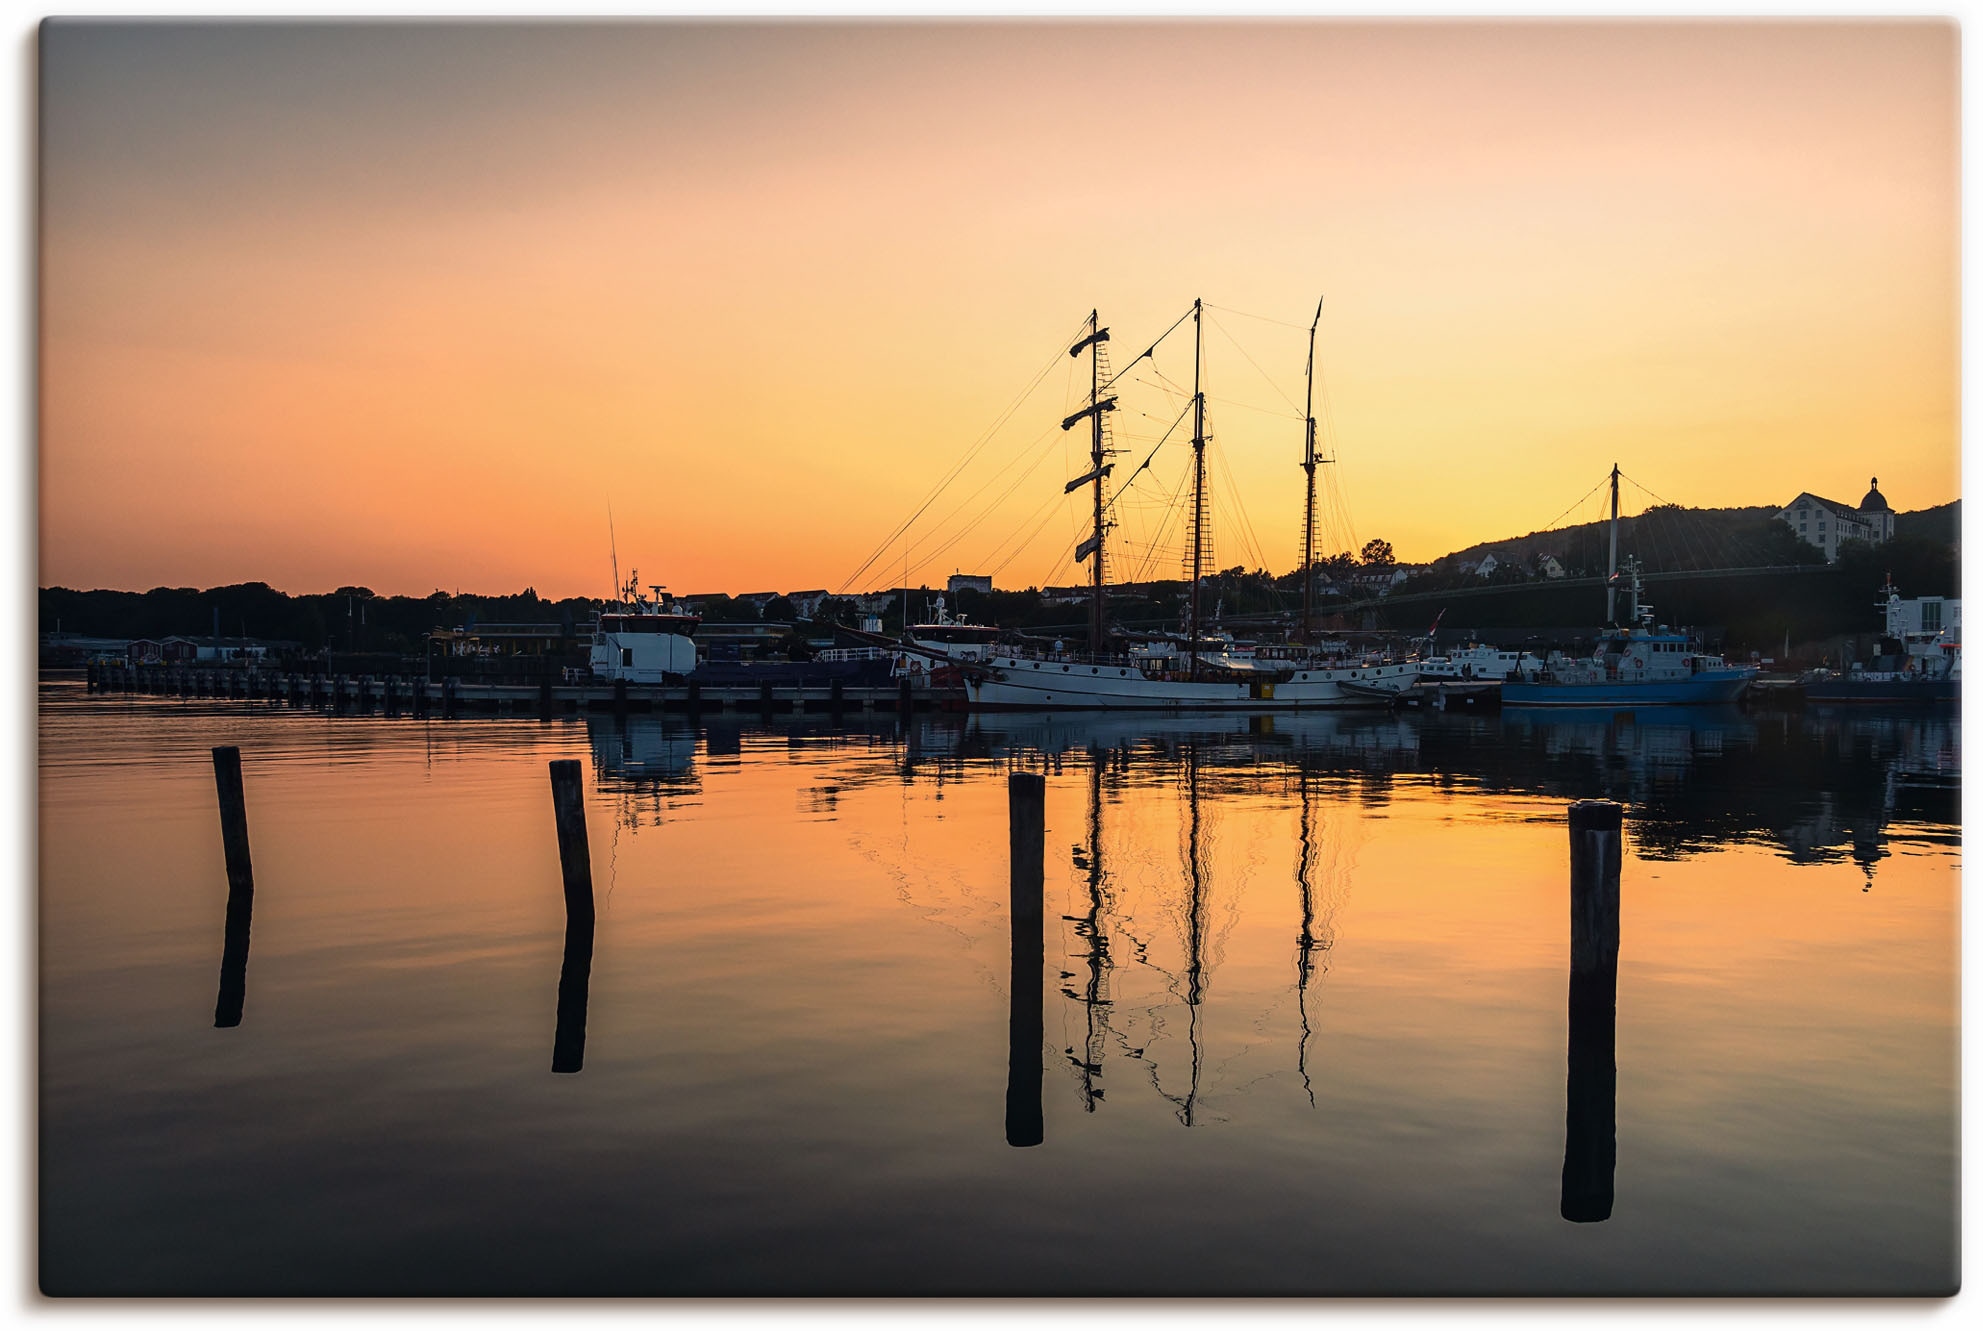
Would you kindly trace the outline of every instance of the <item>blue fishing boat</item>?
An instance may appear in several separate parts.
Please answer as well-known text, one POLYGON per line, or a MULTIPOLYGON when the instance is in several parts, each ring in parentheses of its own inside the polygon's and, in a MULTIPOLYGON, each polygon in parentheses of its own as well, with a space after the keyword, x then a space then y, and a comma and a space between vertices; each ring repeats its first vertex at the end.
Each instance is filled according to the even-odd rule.
POLYGON ((1631 609, 1622 624, 1616 615, 1621 573, 1617 556, 1619 470, 1614 466, 1611 478, 1612 516, 1610 565, 1606 588, 1608 628, 1591 656, 1574 658, 1553 652, 1541 669, 1508 675, 1502 686, 1502 702, 1508 706, 1588 706, 1697 705, 1735 702, 1759 673, 1754 666, 1730 665, 1723 657, 1710 653, 1689 633, 1656 624, 1652 607, 1643 603, 1641 577, 1635 560, 1628 560, 1624 571, 1631 609))

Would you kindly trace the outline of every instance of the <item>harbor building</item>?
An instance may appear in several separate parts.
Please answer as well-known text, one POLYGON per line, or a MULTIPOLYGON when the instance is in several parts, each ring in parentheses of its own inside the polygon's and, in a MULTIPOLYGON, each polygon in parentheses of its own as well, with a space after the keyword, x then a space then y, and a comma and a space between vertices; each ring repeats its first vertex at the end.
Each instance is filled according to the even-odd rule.
POLYGON ((947 583, 947 591, 953 596, 960 592, 968 590, 989 594, 993 591, 992 579, 990 575, 966 575, 959 572, 949 576, 947 583))
POLYGON ((1807 492, 1801 493, 1776 515, 1803 539, 1823 552, 1828 562, 1836 562, 1840 545, 1856 539, 1875 545, 1891 539, 1894 531, 1895 514, 1880 491, 1875 476, 1868 492, 1856 507, 1807 492))

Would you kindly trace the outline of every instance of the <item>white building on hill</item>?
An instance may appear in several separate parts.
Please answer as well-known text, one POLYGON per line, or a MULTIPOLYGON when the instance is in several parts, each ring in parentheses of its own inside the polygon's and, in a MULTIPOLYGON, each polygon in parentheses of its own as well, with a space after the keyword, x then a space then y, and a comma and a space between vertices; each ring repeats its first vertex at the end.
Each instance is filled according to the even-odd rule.
POLYGON ((1889 540, 1893 537, 1895 515, 1878 489, 1876 476, 1868 492, 1856 508, 1806 492, 1800 494, 1776 515, 1803 539, 1823 551, 1828 562, 1836 562, 1839 547, 1844 541, 1859 540, 1873 545, 1889 540))

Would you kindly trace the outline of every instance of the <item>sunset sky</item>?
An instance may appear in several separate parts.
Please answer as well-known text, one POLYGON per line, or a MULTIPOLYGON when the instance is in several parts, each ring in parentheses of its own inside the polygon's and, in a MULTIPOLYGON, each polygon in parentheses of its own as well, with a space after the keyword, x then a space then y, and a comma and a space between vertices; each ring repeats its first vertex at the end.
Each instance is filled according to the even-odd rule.
MULTIPOLYGON (((1299 554, 1302 361, 1317 297, 1333 476, 1329 544, 1385 537, 1408 560, 1547 525, 1616 463, 1664 499, 1698 505, 1781 503, 1803 490, 1856 501, 1872 474, 1898 510, 1958 496, 1958 31, 1954 23, 1311 23, 336 25, 53 24, 41 30, 41 585, 134 588, 262 580, 285 590, 609 592, 609 502, 620 564, 679 591, 839 588, 1042 374, 906 539, 916 581, 998 567, 999 586, 1078 581, 1079 501, 1060 486, 1086 469, 1086 438, 1056 428, 1084 392, 1086 368, 1064 352, 1096 307, 1120 366, 1202 296, 1221 563, 1293 568, 1299 554)), ((1113 574, 1176 575, 1176 533, 1159 520, 1189 451, 1175 434, 1122 502, 1113 574)), ((1124 389, 1117 480, 1140 463, 1184 402, 1145 371, 1124 389)), ((1158 350, 1156 370, 1189 392, 1192 349, 1181 333, 1158 350)), ((853 588, 899 585, 905 560, 898 540, 853 588)))

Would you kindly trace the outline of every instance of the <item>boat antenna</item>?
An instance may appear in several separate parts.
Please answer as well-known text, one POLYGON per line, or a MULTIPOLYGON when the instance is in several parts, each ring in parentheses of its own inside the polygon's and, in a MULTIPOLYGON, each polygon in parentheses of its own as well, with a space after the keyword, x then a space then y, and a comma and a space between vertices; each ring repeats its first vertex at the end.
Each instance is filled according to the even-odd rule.
POLYGON ((1190 676, 1195 682, 1199 672, 1199 654, 1198 641, 1200 634, 1199 606, 1202 571, 1204 523, 1206 517, 1204 487, 1204 395, 1202 391, 1202 298, 1197 298, 1193 305, 1194 335, 1194 390, 1193 397, 1194 419, 1194 484, 1192 538, 1192 578, 1190 596, 1190 676))
POLYGON ((1303 592, 1301 626, 1301 637, 1304 644, 1312 639, 1312 614, 1314 571, 1315 473, 1318 460, 1316 454, 1316 420, 1313 413, 1315 342, 1323 300, 1318 297, 1318 306, 1310 331, 1306 373, 1307 386, 1304 459, 1302 465, 1306 475, 1306 489, 1303 537, 1303 592))
POLYGON ((621 585, 618 573, 616 541, 610 499, 608 503, 609 523, 609 542, 611 549, 613 572, 613 599, 616 603, 621 593, 621 585))

